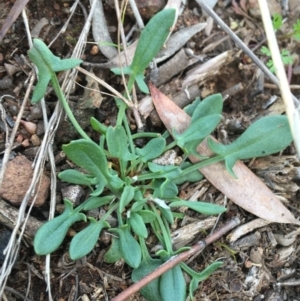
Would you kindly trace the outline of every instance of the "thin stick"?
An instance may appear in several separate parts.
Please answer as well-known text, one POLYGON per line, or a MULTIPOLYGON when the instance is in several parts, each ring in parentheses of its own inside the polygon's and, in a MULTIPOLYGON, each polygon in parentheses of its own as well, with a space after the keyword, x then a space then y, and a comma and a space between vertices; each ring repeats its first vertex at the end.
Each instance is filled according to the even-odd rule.
MULTIPOLYGON (((278 88, 279 86, 279 82, 275 75, 267 68, 264 64, 243 42, 223 21, 205 2, 204 0, 196 0, 196 1, 214 20, 232 39, 253 61, 265 74, 278 88)), ((296 106, 299 107, 300 105, 299 101, 293 94, 292 96, 293 100, 296 106)))
POLYGON ((82 68, 77 66, 76 69, 84 74, 89 76, 96 81, 101 85, 109 90, 116 96, 121 99, 130 107, 134 106, 133 105, 132 103, 128 101, 125 97, 112 87, 104 81, 99 78, 90 72, 82 68))
POLYGON ((285 104, 287 116, 289 121, 290 127, 299 158, 300 156, 300 135, 299 131, 300 127, 300 119, 299 110, 297 110, 293 101, 286 74, 283 64, 274 29, 272 23, 268 6, 267 1, 263 0, 258 0, 259 4, 263 22, 266 34, 271 55, 274 65, 276 74, 279 81, 279 86, 281 94, 285 104))
POLYGON ((238 225, 240 222, 239 218, 235 217, 221 228, 208 237, 202 241, 200 241, 196 244, 189 250, 181 253, 172 257, 166 262, 158 268, 143 278, 139 281, 132 285, 116 297, 111 300, 114 301, 123 301, 130 297, 133 294, 138 291, 146 285, 180 263, 186 260, 191 256, 196 253, 203 250, 206 246, 212 243, 217 240, 229 231, 238 225))

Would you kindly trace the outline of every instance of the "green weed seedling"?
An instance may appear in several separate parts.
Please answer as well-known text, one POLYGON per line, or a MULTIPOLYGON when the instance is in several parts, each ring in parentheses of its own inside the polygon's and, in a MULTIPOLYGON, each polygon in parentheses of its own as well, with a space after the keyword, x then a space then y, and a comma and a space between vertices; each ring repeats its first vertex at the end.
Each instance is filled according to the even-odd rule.
MULTIPOLYGON (((293 26, 293 30, 289 34, 281 36, 280 39, 294 38, 296 40, 300 40, 300 19, 297 19, 296 23, 293 26)), ((281 51, 281 55, 282 61, 285 66, 294 64, 293 63, 294 59, 293 57, 287 49, 282 49, 281 51)), ((279 14, 274 14, 272 20, 273 27, 275 31, 280 30, 283 24, 283 19, 281 15, 279 14)), ((262 46, 260 50, 265 56, 270 57, 271 57, 271 53, 268 47, 264 46, 262 46)), ((266 65, 270 70, 271 72, 275 73, 275 71, 274 64, 272 59, 269 59, 266 65)))
MULTIPOLYGON (((34 40, 33 46, 28 54, 39 70, 39 80, 33 95, 32 102, 37 102, 42 98, 50 80, 58 97, 75 127, 82 138, 71 142, 62 147, 69 160, 78 166, 83 172, 72 169, 61 172, 58 176, 61 180, 69 183, 82 185, 90 189, 89 197, 75 208, 69 200, 64 199, 65 209, 62 214, 47 222, 37 231, 34 240, 34 251, 40 255, 50 254, 60 247, 69 228, 78 221, 88 221, 87 226, 72 238, 69 250, 70 256, 74 261, 90 253, 97 242, 102 229, 107 228, 113 235, 111 246, 104 257, 105 262, 113 263, 122 258, 132 269, 132 280, 136 282, 165 262, 173 255, 188 249, 188 246, 175 251, 172 246, 170 228, 174 221, 174 216, 178 216, 175 209, 185 206, 204 215, 213 215, 223 213, 227 208, 206 202, 189 202, 178 197, 178 183, 199 181, 203 177, 198 168, 224 160, 227 169, 234 177, 233 166, 237 160, 263 156, 283 150, 292 140, 286 116, 273 116, 264 118, 254 123, 235 141, 229 145, 223 145, 209 140, 209 145, 216 155, 193 165, 186 159, 188 155, 196 153, 196 146, 204 140, 216 127, 221 119, 223 102, 220 94, 213 95, 201 101, 197 99, 186 111, 191 115, 191 124, 184 133, 173 132, 174 141, 167 145, 166 135, 151 133, 132 134, 126 118, 126 104, 116 98, 118 109, 117 125, 107 127, 92 117, 90 121, 93 129, 101 134, 98 142, 92 141, 76 122, 57 81, 56 72, 72 68, 82 61, 75 59, 61 60, 53 55, 42 41, 34 40), (162 166, 152 161, 174 147, 179 146, 184 152, 184 160, 179 166, 173 165, 162 166), (145 242, 150 232, 154 234, 163 248, 153 257, 149 255, 145 242), (88 216, 87 211, 104 206, 106 213, 98 220, 88 216), (141 149, 135 145, 135 140, 142 137, 149 140, 141 149), (112 215, 117 218, 118 224, 112 228, 106 220, 112 215)), ((130 93, 135 80, 143 91, 149 91, 143 80, 143 72, 165 42, 175 18, 175 9, 166 9, 154 16, 143 31, 131 66, 124 71, 130 75, 128 89, 130 93)), ((205 279, 223 263, 215 262, 200 273, 193 270, 183 262, 146 286, 140 291, 148 301, 185 301, 187 288, 183 275, 183 271, 191 276, 189 291, 191 299, 200 281, 205 279)))

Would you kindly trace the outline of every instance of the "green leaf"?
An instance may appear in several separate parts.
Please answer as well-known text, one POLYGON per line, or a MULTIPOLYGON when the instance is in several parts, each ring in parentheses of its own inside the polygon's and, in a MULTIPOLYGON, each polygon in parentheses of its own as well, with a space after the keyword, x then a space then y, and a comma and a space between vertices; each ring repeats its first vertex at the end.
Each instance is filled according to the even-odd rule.
POLYGON ((223 99, 221 94, 216 94, 209 96, 202 100, 199 104, 195 109, 192 115, 192 123, 196 121, 201 118, 212 115, 218 114, 218 115, 222 114, 223 104, 223 99))
POLYGON ((185 301, 186 295, 186 285, 184 277, 181 269, 180 266, 175 266, 175 267, 169 270, 160 277, 160 281, 159 283, 160 289, 160 293, 163 301, 185 301))
POLYGON ((113 68, 109 69, 115 74, 118 75, 122 75, 123 72, 124 75, 131 74, 131 68, 129 67, 121 67, 123 68, 115 67, 117 68, 113 68))
POLYGON ((88 211, 88 210, 92 210, 98 208, 99 208, 111 202, 115 197, 116 196, 110 195, 101 197, 93 196, 92 196, 85 200, 83 210, 88 211))
POLYGON ((296 40, 300 40, 300 19, 297 19, 297 20, 293 27, 293 36, 296 40))
POLYGON ((75 211, 72 204, 69 200, 64 200, 65 205, 65 209, 63 213, 59 216, 47 222, 39 228, 34 238, 34 249, 37 255, 44 255, 49 254, 55 251, 62 243, 71 225, 78 221, 82 220, 86 221, 86 216, 82 213, 75 211))
POLYGON ((294 60, 293 56, 290 53, 287 49, 282 49, 281 52, 281 57, 284 65, 292 65, 294 60))
POLYGON ((34 91, 31 102, 34 103, 38 102, 45 95, 48 84, 55 72, 59 72, 73 68, 80 64, 82 61, 74 58, 66 59, 61 60, 59 57, 53 55, 44 42, 39 39, 34 39, 32 48, 27 52, 32 62, 37 66, 38 70, 38 77, 39 79, 34 91))
POLYGON ((198 119, 194 119, 189 127, 183 133, 179 134, 174 131, 173 132, 173 136, 178 146, 182 148, 184 147, 186 143, 193 141, 196 141, 200 143, 203 139, 207 137, 216 127, 220 121, 221 119, 221 115, 217 114, 213 114, 213 115, 206 116, 198 119))
POLYGON ((274 30, 277 30, 281 28, 283 24, 283 20, 282 15, 281 15, 277 13, 275 13, 272 17, 273 20, 272 21, 273 26, 274 30))
MULTIPOLYGON (((178 185, 180 185, 186 182, 199 182, 202 178, 203 180, 203 176, 199 170, 196 170, 184 175, 182 175, 171 181, 174 183, 178 185)), ((184 170, 184 168, 188 168, 188 167, 192 166, 192 164, 186 161, 182 164, 181 169, 184 170)))
POLYGON ((145 78, 143 74, 138 74, 135 76, 135 80, 138 86, 141 91, 142 92, 146 94, 149 94, 150 93, 148 87, 145 82, 144 79, 145 78))
POLYGON ((90 119, 90 123, 93 129, 98 132, 104 135, 106 135, 107 129, 108 127, 103 124, 96 119, 97 118, 91 117, 90 119))
POLYGON ((143 73, 153 59, 159 52, 163 46, 170 33, 170 31, 175 21, 176 14, 176 10, 172 8, 162 10, 152 17, 143 30, 139 39, 133 60, 130 66, 126 68, 116 68, 110 69, 116 74, 122 74, 122 70, 124 74, 130 74, 129 83, 133 83, 136 79, 138 85, 142 92, 149 93, 148 87, 145 85, 143 73))
POLYGON ((139 236, 145 238, 149 237, 148 236, 147 227, 146 229, 145 223, 143 219, 139 214, 135 212, 131 212, 130 214, 129 223, 134 233, 139 236))
POLYGON ((133 268, 137 268, 140 264, 142 255, 140 246, 136 240, 134 238, 130 232, 129 226, 124 224, 121 228, 117 229, 110 229, 111 232, 115 232, 119 235, 119 239, 120 249, 122 256, 127 264, 131 267, 133 268))
POLYGON ((237 160, 241 160, 265 156, 279 152, 287 147, 292 141, 292 136, 289 128, 289 124, 286 116, 276 115, 265 117, 253 123, 239 138, 229 145, 223 145, 213 141, 212 139, 208 139, 209 146, 214 153, 224 158, 226 167, 230 174, 235 176, 232 168, 237 160))
POLYGON ((121 249, 120 246, 120 242, 119 238, 112 236, 112 240, 110 248, 105 254, 103 259, 105 263, 114 263, 121 259, 122 257, 121 249))
POLYGON ((148 210, 141 210, 137 212, 142 218, 145 223, 149 223, 154 221, 156 218, 156 216, 152 211, 148 210))
POLYGON ((100 184, 103 183, 104 186, 107 182, 107 179, 111 177, 111 176, 108 170, 108 165, 106 157, 104 151, 95 143, 82 139, 78 139, 80 140, 72 141, 68 145, 63 145, 62 149, 69 159, 73 161, 78 166, 83 168, 93 175, 97 177, 100 184))
POLYGON ((70 257, 72 260, 76 260, 81 258, 91 252, 95 245, 103 228, 107 228, 111 226, 105 221, 101 221, 101 220, 97 222, 94 218, 90 217, 89 219, 90 221, 90 225, 83 230, 76 234, 73 238, 70 245, 70 257))
POLYGON ((177 178, 181 175, 182 171, 178 166, 172 165, 167 165, 165 166, 157 164, 152 162, 148 162, 148 166, 149 170, 153 173, 152 177, 153 179, 164 178, 173 179, 177 178))
POLYGON ((190 296, 191 300, 193 300, 193 292, 198 288, 199 282, 203 281, 208 278, 211 274, 223 264, 223 262, 217 261, 208 266, 207 268, 199 273, 196 272, 190 268, 184 263, 181 263, 180 265, 185 271, 186 272, 192 276, 192 279, 189 286, 190 296))
POLYGON ((270 51, 266 46, 262 46, 260 50, 261 50, 262 53, 269 57, 271 56, 271 52, 270 51))
POLYGON ((142 74, 152 60, 159 52, 163 46, 167 38, 170 34, 171 29, 175 20, 176 13, 176 9, 163 9, 151 18, 150 20, 142 31, 131 66, 132 73, 136 76, 142 74))
POLYGON ((171 181, 167 179, 166 180, 162 179, 155 179, 151 182, 151 186, 154 190, 153 195, 154 198, 163 198, 161 199, 168 198, 172 198, 176 197, 178 193, 178 189, 176 184, 171 181))
POLYGON ((132 186, 125 186, 125 187, 120 198, 119 205, 119 212, 122 212, 127 205, 131 202, 134 196, 134 187, 132 186))
POLYGON ((225 207, 214 204, 204 202, 194 201, 196 202, 180 200, 178 201, 176 201, 169 203, 170 208, 171 207, 178 207, 185 206, 197 212, 208 215, 213 215, 222 213, 226 211, 226 209, 225 207))
MULTIPOLYGON (((132 270, 131 278, 133 282, 137 282, 150 273, 156 269, 161 265, 165 262, 164 261, 160 259, 155 259, 151 258, 148 252, 144 241, 142 241, 141 244, 142 251, 143 257, 142 255, 142 260, 139 267, 132 270)), ((147 285, 140 290, 141 294, 148 300, 146 301, 161 301, 161 297, 159 289, 159 282, 160 278, 156 278, 147 285)))
POLYGON ((170 224, 173 224, 174 222, 174 218, 169 206, 168 206, 164 200, 158 198, 154 198, 153 200, 157 205, 162 214, 170 224))
POLYGON ((194 112, 201 102, 201 101, 200 97, 196 97, 196 99, 190 104, 185 107, 184 108, 183 110, 190 116, 192 116, 194 112))
POLYGON ((128 139, 125 130, 122 125, 118 125, 115 127, 108 127, 106 135, 108 149, 111 156, 119 159, 122 161, 128 161, 136 159, 136 155, 130 153, 128 149, 128 139))
POLYGON ((58 178, 66 182, 79 185, 91 186, 93 179, 88 177, 87 175, 80 172, 76 170, 70 169, 71 170, 66 170, 58 174, 58 178))
POLYGON ((142 149, 138 148, 136 148, 136 152, 139 157, 140 160, 145 163, 160 156, 163 153, 166 146, 166 141, 164 138, 158 137, 159 138, 154 138, 149 141, 142 149))

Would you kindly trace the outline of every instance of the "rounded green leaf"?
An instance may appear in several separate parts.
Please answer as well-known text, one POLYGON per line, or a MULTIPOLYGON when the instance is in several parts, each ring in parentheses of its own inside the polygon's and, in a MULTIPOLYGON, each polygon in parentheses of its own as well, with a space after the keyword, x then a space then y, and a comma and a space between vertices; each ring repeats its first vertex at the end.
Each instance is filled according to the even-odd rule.
POLYGON ((141 237, 146 238, 148 237, 148 232, 142 217, 137 213, 133 212, 131 212, 129 220, 130 225, 134 233, 141 237))
POLYGON ((34 249, 37 255, 44 255, 49 254, 55 251, 62 243, 71 225, 78 221, 82 220, 86 221, 86 217, 83 213, 79 213, 73 210, 73 205, 69 200, 65 200, 65 209, 63 213, 59 216, 47 222, 39 228, 34 238, 34 249))
POLYGON ((160 277, 160 282, 159 284, 160 288, 160 292, 162 299, 162 301, 185 301, 186 295, 186 285, 182 270, 181 270, 180 266, 175 266, 175 267, 170 270, 169 270, 160 277))
POLYGON ((106 222, 101 220, 97 222, 94 218, 89 218, 90 222, 90 225, 83 230, 76 234, 73 238, 70 245, 70 257, 72 260, 76 260, 81 258, 91 252, 97 242, 98 239, 101 231, 104 227, 109 227, 109 224, 106 222))
MULTIPOLYGON (((131 276, 131 278, 133 282, 137 282, 145 276, 147 275, 156 269, 161 265, 165 262, 164 261, 160 259, 155 259, 149 258, 151 259, 143 260, 138 268, 133 269, 131 276)), ((156 278, 147 285, 140 290, 140 292, 147 300, 148 301, 160 301, 161 297, 159 289, 159 282, 160 278, 156 278)))
POLYGON ((66 145, 62 147, 64 152, 68 157, 71 160, 78 166, 83 168, 89 172, 89 173, 98 178, 99 182, 106 182, 107 179, 111 177, 111 176, 108 170, 108 165, 106 157, 104 152, 102 148, 97 145, 96 143, 82 139, 78 139, 80 140, 72 141, 66 145))
POLYGON ((158 137, 159 138, 154 138, 149 141, 142 149, 138 148, 136 148, 136 152, 139 157, 140 160, 145 163, 160 156, 164 151, 166 146, 166 141, 164 138, 158 137))
POLYGON ((119 238, 117 238, 113 236, 112 239, 111 245, 108 251, 105 253, 104 258, 104 262, 109 263, 114 263, 121 259, 122 257, 121 249, 120 246, 120 242, 119 238))
POLYGON ((205 99, 201 101, 192 114, 192 123, 197 120, 203 117, 215 114, 222 114, 223 104, 223 99, 221 94, 215 94, 205 98, 205 99))
POLYGON ((142 255, 140 246, 136 240, 134 238, 130 232, 129 225, 125 225, 118 229, 112 229, 109 231, 115 232, 119 235, 119 239, 120 249, 122 256, 127 264, 131 267, 133 268, 137 268, 140 264, 142 255))
POLYGON ((73 169, 69 169, 59 173, 57 177, 63 181, 74 184, 81 185, 90 186, 93 180, 94 179, 90 178, 85 174, 83 174, 83 173, 73 169))

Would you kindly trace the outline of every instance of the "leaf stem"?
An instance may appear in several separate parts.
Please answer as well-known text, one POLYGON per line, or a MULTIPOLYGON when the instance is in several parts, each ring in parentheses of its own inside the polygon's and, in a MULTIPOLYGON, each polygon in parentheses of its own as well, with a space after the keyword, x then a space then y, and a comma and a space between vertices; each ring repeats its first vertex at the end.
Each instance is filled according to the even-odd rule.
POLYGON ((81 127, 75 118, 72 112, 64 95, 61 89, 55 73, 53 73, 51 77, 51 80, 52 86, 65 111, 69 119, 76 130, 81 136, 83 138, 87 140, 92 141, 90 138, 81 127))

